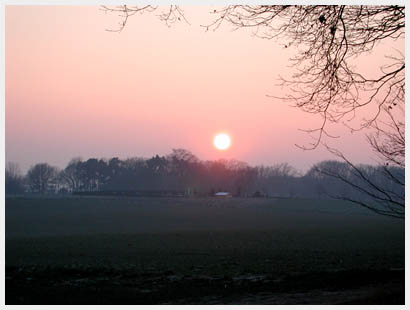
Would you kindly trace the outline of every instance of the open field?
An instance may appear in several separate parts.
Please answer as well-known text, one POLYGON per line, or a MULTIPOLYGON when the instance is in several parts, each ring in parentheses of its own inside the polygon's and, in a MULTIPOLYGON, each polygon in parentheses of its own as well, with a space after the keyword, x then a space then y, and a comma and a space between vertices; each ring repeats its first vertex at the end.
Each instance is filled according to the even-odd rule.
POLYGON ((380 216, 344 202, 328 200, 286 199, 256 199, 102 198, 6 198, 6 304, 155 304, 159 303, 188 304, 285 304, 404 303, 404 221, 380 216))

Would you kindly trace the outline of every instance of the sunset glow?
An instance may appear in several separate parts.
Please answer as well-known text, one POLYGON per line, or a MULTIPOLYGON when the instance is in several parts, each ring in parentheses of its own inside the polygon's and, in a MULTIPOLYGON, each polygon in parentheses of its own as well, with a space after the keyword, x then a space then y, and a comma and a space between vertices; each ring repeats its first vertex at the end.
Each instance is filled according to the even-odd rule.
MULTIPOLYGON (((17 161, 25 172, 36 162, 47 162, 63 169, 72 158, 148 157, 169 153, 175 148, 183 148, 192 151, 199 159, 208 160, 235 158, 254 165, 287 162, 296 168, 305 171, 316 162, 331 157, 322 147, 308 152, 294 145, 309 145, 311 138, 300 129, 314 129, 321 125, 321 118, 295 108, 277 98, 286 96, 285 91, 275 86, 277 74, 290 75, 287 59, 293 55, 292 47, 285 49, 269 40, 259 40, 244 29, 233 33, 228 25, 214 32, 206 32, 199 24, 212 20, 209 7, 187 7, 185 13, 196 23, 191 26, 180 23, 168 28, 152 14, 139 15, 130 20, 128 27, 119 34, 104 30, 118 26, 118 15, 104 13, 96 6, 6 6, 6 129, 6 161, 17 161), (227 128, 228 134, 235 138, 234 147, 228 147, 224 153, 213 142, 214 136, 227 128)), ((338 124, 331 124, 330 133, 343 138, 330 140, 331 144, 355 162, 370 162, 371 149, 362 142, 365 132, 356 132, 344 140, 346 128, 338 124)), ((373 68, 372 64, 385 55, 383 48, 378 54, 374 53, 361 62, 361 66, 373 68)))
POLYGON ((229 148, 231 144, 231 140, 230 137, 226 134, 223 133, 216 135, 214 139, 214 145, 217 149, 221 150, 225 150, 229 148))

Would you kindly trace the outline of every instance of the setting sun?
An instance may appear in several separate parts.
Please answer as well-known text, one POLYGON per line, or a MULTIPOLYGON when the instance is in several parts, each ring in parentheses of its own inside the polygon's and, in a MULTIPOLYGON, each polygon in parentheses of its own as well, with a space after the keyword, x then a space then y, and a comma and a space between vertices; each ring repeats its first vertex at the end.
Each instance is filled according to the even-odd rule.
POLYGON ((227 134, 221 133, 216 135, 213 141, 215 147, 220 150, 225 150, 229 148, 231 144, 231 140, 229 136, 227 134))

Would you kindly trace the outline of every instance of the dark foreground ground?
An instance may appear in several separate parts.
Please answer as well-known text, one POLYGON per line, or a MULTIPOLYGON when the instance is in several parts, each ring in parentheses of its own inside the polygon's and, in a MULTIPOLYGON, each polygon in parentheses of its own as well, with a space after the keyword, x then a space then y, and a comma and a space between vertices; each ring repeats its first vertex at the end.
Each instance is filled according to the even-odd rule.
POLYGON ((404 221, 378 216, 352 205, 330 200, 215 199, 111 198, 74 198, 44 199, 6 198, 6 304, 404 304, 404 221))

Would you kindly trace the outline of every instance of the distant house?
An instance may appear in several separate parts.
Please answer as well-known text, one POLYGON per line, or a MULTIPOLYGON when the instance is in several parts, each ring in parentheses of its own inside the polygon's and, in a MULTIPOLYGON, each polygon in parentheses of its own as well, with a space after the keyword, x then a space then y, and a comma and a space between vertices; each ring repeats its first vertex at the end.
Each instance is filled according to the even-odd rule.
POLYGON ((222 198, 227 197, 232 197, 232 194, 228 192, 218 192, 213 195, 216 197, 222 198))

